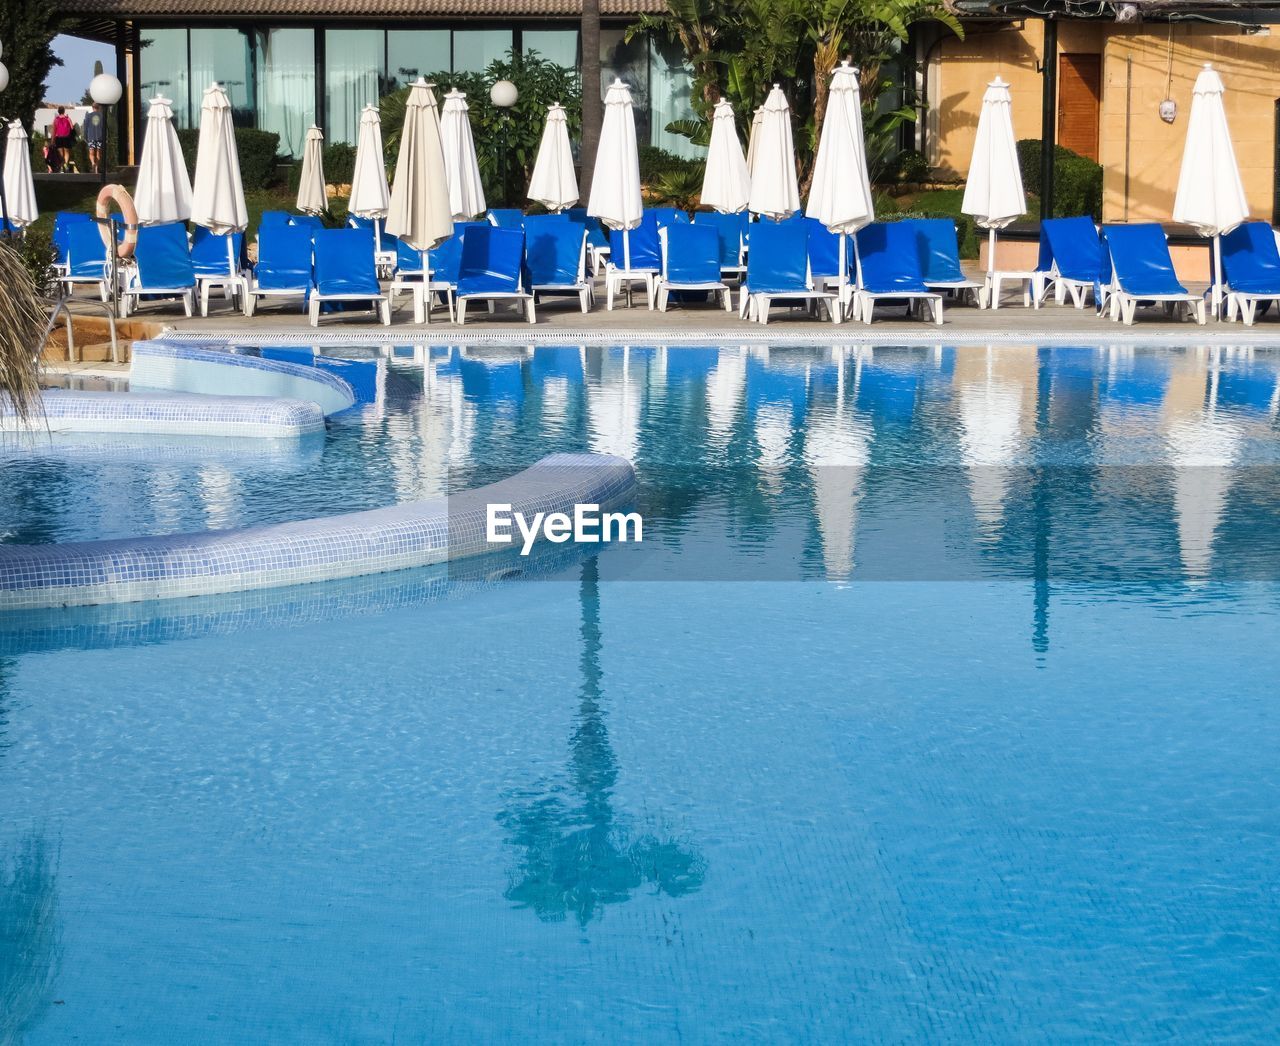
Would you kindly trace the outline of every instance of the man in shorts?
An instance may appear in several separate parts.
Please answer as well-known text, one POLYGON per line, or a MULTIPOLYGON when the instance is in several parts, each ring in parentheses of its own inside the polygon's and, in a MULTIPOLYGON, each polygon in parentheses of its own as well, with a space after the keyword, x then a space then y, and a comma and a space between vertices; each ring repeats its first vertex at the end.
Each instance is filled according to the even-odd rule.
POLYGON ((88 151, 90 167, 94 172, 105 173, 105 159, 104 155, 106 124, 101 105, 95 103, 84 119, 83 130, 88 151))

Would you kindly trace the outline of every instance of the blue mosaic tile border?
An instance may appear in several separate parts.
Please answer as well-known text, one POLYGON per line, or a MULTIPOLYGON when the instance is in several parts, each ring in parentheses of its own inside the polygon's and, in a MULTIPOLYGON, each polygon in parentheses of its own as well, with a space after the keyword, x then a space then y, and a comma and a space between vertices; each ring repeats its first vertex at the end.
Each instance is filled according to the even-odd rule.
POLYGON ((499 551, 508 553, 510 545, 489 545, 484 531, 488 504, 511 504, 515 512, 572 512, 575 504, 592 503, 611 510, 629 502, 635 492, 635 471, 626 459, 604 455, 557 454, 506 480, 445 498, 332 517, 229 531, 49 545, 0 545, 0 610, 80 606, 204 595, 310 583, 432 565, 499 551))
POLYGON ((0 404, 0 432, 79 432, 279 438, 299 438, 324 431, 324 414, 316 403, 306 400, 254 397, 211 396, 179 393, 126 393, 55 389, 42 393, 43 413, 23 422, 4 404, 0 404))

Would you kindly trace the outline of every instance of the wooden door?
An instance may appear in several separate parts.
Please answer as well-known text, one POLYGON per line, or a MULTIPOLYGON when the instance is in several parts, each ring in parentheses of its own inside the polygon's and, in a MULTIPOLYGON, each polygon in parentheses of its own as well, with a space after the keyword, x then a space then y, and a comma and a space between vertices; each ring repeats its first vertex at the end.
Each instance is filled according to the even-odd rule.
POLYGON ((1097 162, 1099 153, 1099 131, 1101 76, 1101 55, 1094 53, 1063 53, 1059 59, 1057 142, 1066 148, 1097 162))

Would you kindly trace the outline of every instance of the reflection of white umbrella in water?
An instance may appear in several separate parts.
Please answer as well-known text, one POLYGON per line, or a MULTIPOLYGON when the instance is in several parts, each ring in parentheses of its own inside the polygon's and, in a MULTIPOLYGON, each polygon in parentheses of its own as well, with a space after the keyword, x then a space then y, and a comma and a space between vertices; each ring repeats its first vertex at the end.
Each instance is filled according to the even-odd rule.
POLYGON ((615 79, 604 99, 604 113, 588 205, 588 214, 599 219, 607 228, 623 231, 623 271, 630 272, 630 248, 629 231, 639 226, 643 218, 643 206, 639 170, 637 139, 630 89, 621 79, 615 79))
POLYGON ((846 350, 837 348, 838 374, 835 407, 831 412, 810 419, 807 425, 804 446, 804 458, 812 483, 815 512, 822 541, 826 577, 832 580, 847 580, 853 573, 855 540, 859 504, 864 492, 863 479, 870 457, 871 431, 845 404, 845 372, 848 364, 844 356, 846 350))
POLYGON ((188 221, 192 212, 192 190, 189 176, 174 126, 170 99, 155 97, 150 103, 135 195, 135 202, 139 223, 145 225, 188 221))
POLYGON ((236 274, 239 259, 234 256, 233 233, 244 232, 249 222, 234 132, 231 104, 224 90, 215 83, 205 91, 201 109, 201 119, 191 214, 192 223, 208 228, 212 234, 227 236, 228 274, 236 274))
POLYGON ((978 226, 989 230, 987 269, 989 279, 995 272, 996 231, 1005 227, 1026 212, 1026 206, 1011 115, 1011 97, 1008 84, 998 77, 988 85, 984 95, 961 209, 962 213, 972 216, 978 226))
POLYGON ((312 215, 320 215, 328 209, 328 202, 323 164, 324 137, 319 127, 313 125, 306 133, 303 150, 303 159, 296 202, 297 209, 302 213, 312 215))
POLYGON ((580 197, 575 171, 565 109, 557 103, 549 106, 547 117, 531 177, 528 193, 528 198, 541 204, 551 212, 557 213, 576 204, 580 197))
POLYGON ((441 140, 448 186, 451 214, 455 222, 469 221, 486 210, 486 203, 469 116, 465 93, 454 89, 446 93, 440 120, 441 140))
POLYGON ((638 453, 641 406, 640 393, 630 375, 630 348, 623 346, 622 351, 621 374, 612 381, 611 368, 606 368, 599 383, 588 385, 586 398, 589 430, 588 435, 590 448, 593 453, 618 455, 634 462, 638 453))
POLYGON ((1233 478, 1233 469, 1244 436, 1239 427, 1227 418, 1218 416, 1216 409, 1216 378, 1209 374, 1208 406, 1204 405, 1203 374, 1197 374, 1201 397, 1196 401, 1184 402, 1182 397, 1169 396, 1168 425, 1165 436, 1173 469, 1174 505, 1177 524, 1180 555, 1185 576, 1191 585, 1203 584, 1210 577, 1214 541, 1224 513, 1233 478))
POLYGON ((737 134, 736 119, 731 102, 721 99, 715 107, 700 197, 702 204, 722 213, 738 213, 746 209, 749 200, 750 178, 746 160, 737 134))
POLYGON ((727 446, 732 436, 734 424, 740 411, 746 378, 747 349, 740 347, 735 351, 723 345, 719 350, 716 366, 708 378, 706 395, 707 399, 708 440, 711 445, 722 448, 727 446))
MULTIPOLYGON (((966 373, 963 362, 958 365, 955 380, 960 386, 956 395, 960 425, 959 439, 962 461, 966 469, 975 516, 984 535, 992 539, 999 535, 1012 467, 1016 464, 1024 437, 1023 426, 1024 406, 1034 400, 1034 384, 1030 387, 1016 375, 1003 374, 996 351, 989 345, 983 357, 968 353, 968 358, 981 366, 979 373, 966 373)), ((1034 382, 1034 362, 1033 358, 1027 380, 1034 382)), ((999 353, 1017 351, 1009 348, 999 353)))
POLYGON ((784 219, 800 209, 800 204, 790 109, 781 87, 775 84, 765 102, 760 123, 753 133, 754 152, 748 208, 755 214, 774 219, 784 219))
POLYGON ((397 492, 403 500, 448 494, 448 475, 451 468, 466 467, 470 462, 472 445, 476 434, 477 407, 466 399, 460 374, 453 372, 439 373, 439 369, 451 361, 428 356, 424 363, 424 404, 416 413, 421 458, 415 463, 406 458, 393 458, 393 466, 403 462, 404 471, 397 467, 397 492))
POLYGON ((1249 210, 1228 126, 1223 102, 1224 86, 1219 74, 1206 62, 1195 83, 1182 164, 1172 215, 1174 220, 1194 226, 1201 235, 1213 239, 1215 279, 1212 290, 1213 314, 1218 317, 1222 298, 1221 237, 1248 219, 1249 210))

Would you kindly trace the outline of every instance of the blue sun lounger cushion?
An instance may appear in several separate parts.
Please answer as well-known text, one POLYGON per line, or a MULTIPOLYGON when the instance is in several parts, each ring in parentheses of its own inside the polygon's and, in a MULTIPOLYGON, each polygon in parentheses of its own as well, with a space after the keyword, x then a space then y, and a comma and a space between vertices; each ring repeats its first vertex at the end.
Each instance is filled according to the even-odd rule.
POLYGON ((103 301, 108 301, 110 296, 107 252, 98 223, 91 221, 71 222, 64 227, 65 249, 65 273, 58 279, 67 294, 73 293, 75 285, 88 285, 97 288, 103 301))
POLYGON ((1246 222, 1221 237, 1221 248, 1223 275, 1227 290, 1227 318, 1234 319, 1238 312, 1250 327, 1255 321, 1258 303, 1280 302, 1280 251, 1277 247, 1275 232, 1269 224, 1264 222, 1246 222))
POLYGON ((1113 269, 1113 288, 1111 298, 1111 317, 1132 325, 1137 304, 1185 305, 1201 325, 1205 322, 1205 303, 1202 296, 1190 294, 1177 278, 1163 228, 1154 223, 1103 226, 1113 269))
POLYGON ((803 222, 758 222, 753 230, 746 274, 740 293, 740 315, 766 323, 774 299, 826 303, 833 323, 839 320, 838 303, 834 294, 814 289, 810 276, 808 257, 808 230, 803 222))
POLYGON ((523 306, 529 323, 536 322, 533 296, 523 287, 522 274, 525 238, 523 231, 480 225, 467 227, 463 234, 456 295, 457 320, 460 324, 464 323, 468 303, 473 300, 512 300, 523 306))
POLYGON ((487 213, 488 220, 496 228, 522 230, 525 216, 521 209, 511 208, 492 208, 487 213))
POLYGON ((1044 286, 1054 283, 1058 304, 1064 303, 1066 293, 1070 292, 1076 309, 1084 308, 1086 294, 1091 291, 1099 308, 1104 305, 1111 280, 1110 259, 1093 219, 1085 216, 1042 220, 1040 227, 1040 244, 1037 271, 1045 275, 1044 286))
POLYGON ((583 226, 557 215, 527 216, 525 220, 525 284, 533 295, 552 293, 578 295, 582 313, 588 312, 591 304, 591 288, 586 278, 586 231, 583 226))
POLYGON ((737 213, 729 214, 718 212, 696 212, 693 219, 693 225, 714 228, 718 234, 721 275, 734 274, 740 276, 745 268, 743 261, 743 216, 737 213))
POLYGON ((345 304, 367 302, 371 310, 380 316, 383 325, 390 325, 390 306, 388 296, 383 293, 378 280, 374 255, 374 237, 372 229, 323 229, 316 232, 314 239, 314 258, 315 290, 309 301, 311 326, 318 326, 321 305, 325 303, 345 304))
POLYGON ((187 231, 184 223, 175 222, 140 227, 134 251, 135 267, 131 270, 122 295, 121 305, 126 316, 136 306, 141 296, 145 295, 149 298, 175 298, 181 301, 188 317, 193 314, 196 279, 188 246, 187 231))
POLYGON ((659 227, 657 216, 653 210, 646 210, 638 226, 628 232, 614 229, 609 230, 610 249, 608 266, 606 270, 606 307, 611 310, 618 290, 625 286, 629 297, 631 283, 638 281, 644 283, 649 309, 654 307, 657 276, 661 269, 661 248, 658 235, 659 227))
POLYGON ((304 308, 313 286, 313 237, 309 229, 283 224, 273 224, 259 227, 258 259, 245 298, 245 314, 252 317, 258 298, 296 298, 304 308))
POLYGON ((672 224, 659 231, 662 250, 662 268, 657 290, 657 302, 659 309, 665 312, 670 294, 674 292, 710 292, 720 294, 726 311, 733 311, 728 286, 721 280, 721 239, 718 230, 701 225, 672 224))
POLYGON ((956 225, 952 218, 908 219, 903 222, 915 229, 922 281, 928 289, 937 291, 968 292, 981 304, 981 294, 984 284, 966 276, 961 266, 956 225))
POLYGON ((233 300, 235 293, 242 291, 244 264, 244 233, 216 234, 201 226, 194 226, 192 231, 190 255, 197 282, 202 316, 207 316, 209 295, 213 288, 222 288, 229 300, 233 300))
POLYGON ((936 324, 943 323, 943 306, 941 294, 924 284, 916 230, 907 222, 876 222, 865 227, 857 233, 858 279, 856 294, 856 312, 868 325, 872 320, 876 303, 882 299, 906 301, 909 310, 914 305, 928 305, 936 324))

